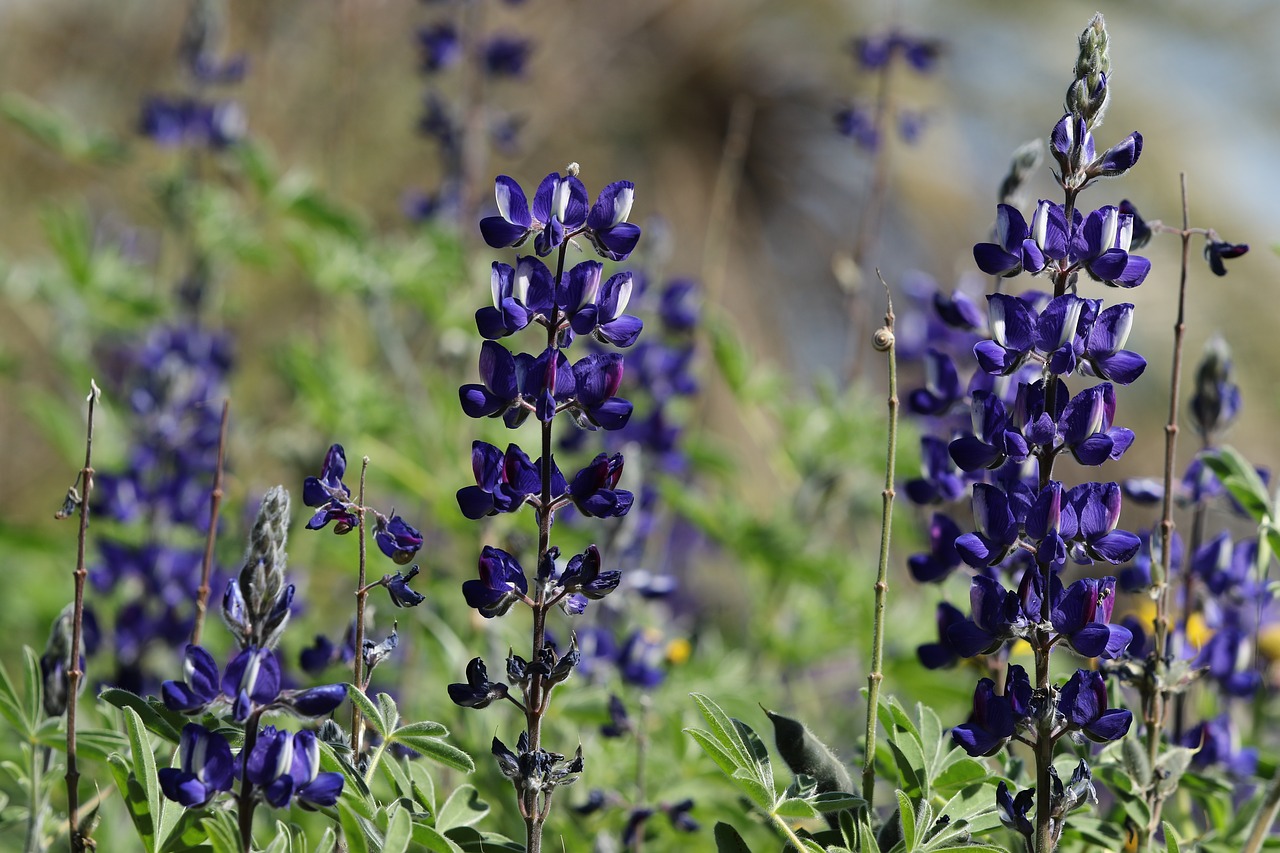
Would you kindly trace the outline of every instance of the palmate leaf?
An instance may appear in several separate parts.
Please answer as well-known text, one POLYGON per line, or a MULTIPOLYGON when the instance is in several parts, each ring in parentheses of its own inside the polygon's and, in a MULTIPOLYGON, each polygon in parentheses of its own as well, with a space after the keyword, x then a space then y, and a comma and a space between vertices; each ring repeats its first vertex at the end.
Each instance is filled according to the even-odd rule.
POLYGON ((6 669, 0 663, 0 713, 25 739, 29 739, 30 735, 35 728, 36 722, 27 718, 26 713, 26 706, 19 695, 6 669))
POLYGON ((409 812, 397 803, 393 803, 388 812, 388 819, 381 853, 406 853, 412 840, 412 820, 409 812))
POLYGON ((484 818, 490 810, 489 805, 481 799, 477 790, 469 784, 462 785, 455 789, 441 806, 435 821, 436 828, 442 832, 447 832, 455 827, 472 826, 484 818))
POLYGON ((389 729, 388 724, 378 706, 361 690, 351 683, 346 683, 346 687, 348 696, 359 709, 368 723, 380 735, 385 737, 389 729))
POLYGON ((126 690, 115 688, 107 688, 98 697, 119 709, 130 708, 137 713, 148 730, 175 745, 179 743, 181 728, 184 723, 181 715, 170 710, 157 700, 145 698, 126 690))
POLYGON ((1225 446, 1203 454, 1201 458, 1228 491, 1256 521, 1262 522, 1272 515, 1268 490, 1255 468, 1233 447, 1225 446))

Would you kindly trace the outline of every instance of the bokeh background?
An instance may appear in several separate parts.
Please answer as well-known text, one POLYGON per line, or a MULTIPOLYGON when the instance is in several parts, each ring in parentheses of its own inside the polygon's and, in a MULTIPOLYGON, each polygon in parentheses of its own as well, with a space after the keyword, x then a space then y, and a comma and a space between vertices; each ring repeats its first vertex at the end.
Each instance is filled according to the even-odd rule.
MULTIPOLYGON (((832 726, 852 749, 878 518, 883 378, 866 340, 883 310, 873 268, 889 282, 908 336, 916 276, 974 288, 971 246, 988 235, 1000 181, 1018 144, 1045 136, 1059 116, 1080 30, 1097 9, 1093 3, 638 0, 626 3, 538 0, 512 5, 474 2, 471 24, 532 39, 534 48, 522 80, 438 80, 449 97, 473 94, 522 118, 517 148, 475 153, 465 198, 483 207, 495 173, 514 175, 530 191, 542 175, 578 161, 591 191, 622 176, 637 183, 633 220, 646 224, 652 268, 700 281, 705 319, 740 346, 746 372, 767 382, 745 394, 704 347, 697 366, 702 392, 681 411, 704 479, 668 485, 703 532, 677 569, 703 623, 676 620, 672 634, 703 638, 682 688, 706 678, 749 708, 761 683, 743 675, 756 665, 779 677, 764 701, 840 702, 832 726), (893 72, 892 102, 923 118, 918 140, 887 142, 886 190, 880 216, 868 225, 875 158, 835 131, 833 113, 875 91, 848 51, 853 36, 894 28, 942 40, 935 73, 893 72), (789 582, 759 566, 796 552, 814 573, 789 582), (842 464, 848 476, 815 504, 804 493, 842 464), (860 229, 873 234, 861 272, 847 268, 860 229), (816 422, 806 396, 840 400, 816 422), (714 509, 732 515, 716 543, 714 509)), ((248 58, 247 78, 227 94, 243 104, 250 138, 267 152, 281 186, 313 191, 352 217, 364 248, 337 248, 296 230, 237 173, 208 162, 201 177, 245 203, 209 210, 205 238, 223 254, 205 319, 235 339, 227 535, 219 550, 231 566, 257 495, 278 481, 297 491, 333 440, 374 458, 370 482, 429 535, 423 561, 439 596, 432 620, 444 619, 465 645, 483 635, 452 590, 470 573, 480 534, 454 517, 453 490, 469 482, 468 437, 478 434, 448 403, 456 383, 474 380, 473 309, 487 300, 490 261, 472 226, 416 225, 404 216, 405 194, 442 180, 432 147, 417 131, 425 88, 414 31, 444 14, 442 4, 373 0, 227 0, 223 50, 248 58)), ((51 518, 78 465, 83 392, 109 341, 129 340, 166 311, 189 248, 168 229, 157 176, 181 171, 184 156, 138 137, 142 100, 186 86, 175 58, 188 4, 152 1, 0 0, 0 91, 10 106, 38 102, 108 152, 52 151, 12 121, 0 125, 0 466, 7 593, 0 604, 0 659, 13 666, 23 642, 38 649, 69 588, 75 534, 51 518), (50 221, 64 215, 84 224, 94 246, 129 246, 88 288, 71 285, 50 242, 50 221)), ((1136 170, 1085 195, 1094 205, 1130 198, 1148 219, 1180 220, 1179 172, 1186 172, 1192 223, 1253 247, 1222 279, 1211 276, 1194 241, 1187 358, 1216 332, 1231 343, 1246 407, 1231 437, 1258 465, 1280 465, 1275 330, 1280 136, 1280 7, 1265 0, 1111 4, 1104 7, 1112 40, 1113 99, 1098 142, 1105 146, 1137 128, 1146 142, 1136 170)), ((1153 365, 1122 397, 1121 419, 1140 439, 1111 477, 1158 474, 1178 271, 1178 246, 1164 238, 1146 250, 1155 267, 1144 286, 1122 296, 1139 307, 1131 345, 1153 365)), ((291 548, 309 604, 298 620, 332 634, 339 625, 350 549, 298 533, 291 548)), ((933 593, 909 585, 902 563, 920 541, 905 507, 894 562, 896 624, 913 626, 890 640, 904 692, 927 689, 911 650, 930 633, 933 593)), ((422 714, 441 716, 439 683, 457 662, 410 640, 405 665, 430 676, 399 676, 420 691, 422 714)), ((103 466, 124 455, 128 425, 120 405, 108 396, 100 429, 103 466)), ((1047 165, 1027 189, 1031 199, 1054 193, 1047 165)))

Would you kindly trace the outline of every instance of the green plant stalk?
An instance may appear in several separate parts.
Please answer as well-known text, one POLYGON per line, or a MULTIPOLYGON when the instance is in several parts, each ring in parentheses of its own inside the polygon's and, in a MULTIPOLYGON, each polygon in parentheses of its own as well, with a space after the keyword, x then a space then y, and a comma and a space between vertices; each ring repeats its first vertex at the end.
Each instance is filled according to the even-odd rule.
POLYGON ((1280 773, 1276 774, 1269 786, 1261 808, 1256 817, 1245 845, 1242 849, 1242 853, 1257 853, 1261 850, 1280 811, 1280 773))
MULTIPOLYGON (((365 608, 368 592, 366 588, 366 528, 365 493, 367 469, 370 461, 368 456, 363 456, 358 495, 358 581, 356 593, 356 619, 354 643, 355 647, 353 666, 353 685, 358 689, 364 689, 362 680, 363 652, 365 629, 365 608)), ((361 751, 362 718, 358 703, 352 702, 351 738, 353 753, 353 760, 358 760, 361 751)))
POLYGON ((93 487, 92 446, 96 402, 101 392, 91 378, 88 407, 84 466, 79 474, 83 492, 79 506, 79 524, 77 542, 77 560, 74 575, 74 602, 71 646, 68 673, 67 738, 66 780, 68 801, 69 839, 72 853, 84 853, 87 840, 80 834, 78 785, 80 774, 78 768, 76 737, 76 718, 78 691, 83 674, 80 665, 85 581, 87 577, 86 560, 86 543, 89 518, 89 503, 93 487))
MULTIPOLYGON (((551 547, 550 533, 554 515, 552 489, 553 453, 552 430, 554 418, 541 423, 542 456, 539 518, 538 557, 536 566, 541 566, 551 547)), ((526 823, 526 853, 541 853, 543 826, 550 807, 551 791, 546 792, 539 803, 538 791, 525 787, 519 809, 526 823)), ((534 674, 530 679, 524 701, 526 726, 530 752, 540 748, 542 719, 545 714, 549 690, 544 693, 541 675, 534 674)), ((532 609, 533 616, 531 660, 537 660, 545 639, 545 620, 551 603, 547 601, 544 587, 539 583, 532 609)), ((561 318, 559 310, 554 310, 552 321, 547 324, 548 347, 551 351, 550 369, 554 372, 559 352, 558 333, 561 318)), ((558 252, 555 286, 558 290, 562 283, 569 241, 567 237, 558 252)))
MULTIPOLYGON (((28 803, 27 833, 23 849, 24 853, 40 853, 44 848, 41 839, 43 832, 43 823, 46 804, 41 790, 43 783, 43 768, 46 750, 32 743, 25 745, 31 755, 29 780, 30 792, 28 803)), ((70 822, 69 827, 75 827, 70 822)))
POLYGON ((887 580, 895 478, 897 429, 899 402, 897 394, 896 355, 894 333, 894 315, 891 298, 887 296, 888 303, 883 327, 875 332, 874 343, 876 349, 885 353, 888 361, 888 432, 884 489, 882 493, 882 511, 880 549, 875 589, 874 622, 871 669, 868 678, 868 700, 865 736, 866 745, 862 773, 862 794, 869 810, 874 803, 877 714, 880 684, 884 680, 882 671, 885 627, 885 614, 888 585, 887 580))
MULTIPOLYGON (((240 838, 244 853, 252 853, 252 833, 254 812, 257 804, 257 799, 254 794, 254 786, 248 779, 246 774, 242 774, 240 790, 237 799, 237 815, 240 838)), ((250 714, 245 724, 243 745, 240 755, 245 756, 243 764, 247 764, 248 758, 255 746, 258 735, 260 717, 265 709, 259 708, 250 714)))
POLYGON ((210 580, 216 536, 223 491, 222 485, 229 412, 229 400, 224 400, 222 408, 216 466, 213 487, 210 497, 210 518, 202 564, 200 585, 197 592, 195 624, 192 631, 191 644, 199 646, 210 593, 210 580))

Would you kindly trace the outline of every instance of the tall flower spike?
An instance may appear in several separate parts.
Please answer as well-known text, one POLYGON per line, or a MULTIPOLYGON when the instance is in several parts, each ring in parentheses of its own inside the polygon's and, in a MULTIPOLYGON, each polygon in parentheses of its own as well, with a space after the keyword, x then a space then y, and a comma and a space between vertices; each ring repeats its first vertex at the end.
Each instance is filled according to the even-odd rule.
MULTIPOLYGON (((263 498, 250 538, 243 567, 237 577, 231 580, 223 602, 223 617, 242 648, 255 646, 271 649, 278 643, 289 617, 295 586, 285 582, 287 532, 290 510, 289 493, 280 485, 269 490, 263 498)), ((335 474, 332 480, 340 486, 341 471, 345 464, 330 466, 335 456, 341 458, 341 447, 335 444, 326 460, 326 474, 335 474)))

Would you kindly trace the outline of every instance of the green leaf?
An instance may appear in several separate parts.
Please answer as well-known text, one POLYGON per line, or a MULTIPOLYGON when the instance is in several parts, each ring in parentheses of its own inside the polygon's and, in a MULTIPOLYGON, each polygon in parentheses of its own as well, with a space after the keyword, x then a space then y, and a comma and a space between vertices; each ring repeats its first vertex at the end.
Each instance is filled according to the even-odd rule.
POLYGON ((857 808, 865 802, 861 797, 843 792, 818 793, 808 801, 821 813, 828 813, 857 808))
POLYGON ((98 697, 119 709, 130 708, 137 713, 148 730, 175 745, 180 742, 180 728, 175 724, 175 720, 181 721, 181 717, 171 712, 160 703, 150 701, 129 691, 117 688, 106 688, 98 697))
POLYGON ((735 767, 743 768, 754 767, 755 763, 746 746, 738 735, 733 722, 721 708, 708 698, 695 692, 692 697, 710 728, 710 733, 732 759, 735 767))
POLYGON ((1173 827, 1168 821, 1164 821, 1162 824, 1167 847, 1167 853, 1180 853, 1180 847, 1176 832, 1173 827))
POLYGON ((42 716, 43 690, 43 684, 38 655, 29 647, 23 646, 25 673, 25 718, 31 721, 33 729, 42 716))
POLYGON ((414 800, 425 810, 430 814, 434 815, 437 811, 436 806, 436 797, 434 781, 428 769, 423 765, 417 762, 409 761, 405 763, 407 767, 414 800))
POLYGON ((372 819, 376 808, 370 791, 362 775, 344 758, 339 756, 327 742, 317 740, 321 757, 320 762, 322 770, 341 772, 344 778, 344 784, 341 796, 343 802, 367 819, 372 819))
POLYGON ((728 753, 710 733, 702 730, 689 728, 683 730, 699 744, 707 755, 713 759, 725 774, 731 777, 740 769, 733 756, 728 753))
POLYGON ((400 718, 397 706, 392 696, 384 692, 377 693, 377 699, 381 714, 381 718, 384 724, 384 730, 394 730, 398 728, 400 718))
POLYGON ((774 784, 771 763, 767 748, 759 737, 749 725, 733 717, 732 722, 738 735, 753 763, 756 776, 764 787, 773 792, 774 784))
POLYGON ((404 853, 408 850, 412 837, 412 822, 409 812, 402 807, 394 806, 391 811, 381 853, 404 853))
POLYGON ((739 768, 732 773, 731 778, 738 786, 753 802, 763 810, 767 811, 771 809, 775 801, 775 795, 774 791, 764 786, 754 775, 751 770, 744 768, 739 768))
POLYGON ((339 820, 349 853, 369 853, 369 843, 366 833, 365 826, 358 815, 349 807, 347 803, 340 800, 338 804, 339 820))
MULTIPOLYGON (((105 761, 110 754, 122 751, 129 747, 129 741, 124 735, 114 730, 102 729, 77 729, 77 755, 99 761, 105 761)), ((65 753, 67 745, 63 719, 60 717, 47 720, 41 726, 35 738, 41 744, 65 753)))
POLYGON ((802 819, 812 819, 820 816, 818 810, 806 800, 798 798, 789 798, 781 801, 773 808, 773 813, 783 818, 802 819))
POLYGON ((412 797, 412 785, 404 769, 396 759, 386 759, 379 762, 379 766, 398 797, 412 797))
POLYGON ((447 841, 451 846, 447 849, 454 851, 465 851, 469 853, 524 853, 525 847, 523 843, 516 842, 498 833, 479 831, 471 827, 456 827, 448 832, 447 841))
POLYGON ((717 822, 713 833, 716 844, 717 853, 753 853, 734 827, 724 822, 717 822))
POLYGON ((454 827, 474 825, 486 816, 490 809, 489 805, 481 799, 477 790, 469 784, 464 784, 455 789, 441 806, 435 821, 436 828, 442 832, 447 832, 454 827))
POLYGON ((421 721, 401 726, 396 730, 395 735, 423 736, 438 737, 444 737, 448 735, 448 729, 443 725, 437 722, 427 721, 421 721))
POLYGON ((1266 487, 1256 470, 1240 453, 1230 446, 1225 446, 1215 450, 1206 452, 1200 455, 1204 462, 1222 482, 1224 486, 1241 505, 1258 523, 1270 516, 1270 498, 1266 487))
MULTIPOLYGON (((145 727, 136 711, 127 707, 124 711, 126 728, 133 758, 133 775, 141 789, 146 801, 149 815, 157 816, 161 814, 160 802, 161 798, 155 760, 145 727)), ((150 849, 164 839, 155 838, 150 849)))
POLYGON ((366 720, 381 736, 386 737, 389 728, 379 709, 364 692, 351 683, 346 683, 347 695, 359 709, 366 720))
POLYGON ((153 813, 150 811, 147 793, 138 782, 125 758, 119 754, 114 754, 107 759, 118 789, 128 810, 131 819, 145 850, 149 853, 155 850, 153 813))
POLYGON ((29 739, 35 727, 35 722, 28 719, 25 714, 25 706, 18 694, 8 673, 4 666, 0 663, 0 713, 16 729, 22 734, 24 739, 29 739))
POLYGON ((235 820, 228 811, 215 811, 209 817, 204 826, 214 853, 243 853, 235 820))
POLYGON ((403 729, 394 733, 390 739, 400 743, 420 753, 433 761, 466 773, 474 772, 475 766, 473 759, 464 751, 446 742, 434 737, 414 735, 403 735, 403 729))
POLYGON ((966 756, 947 764, 945 769, 933 780, 933 791, 948 796, 962 789, 990 778, 990 774, 985 765, 975 759, 966 756))
POLYGON ((910 797, 902 789, 895 792, 899 805, 898 809, 901 837, 905 846, 905 850, 909 853, 916 850, 918 837, 915 810, 910 797))

